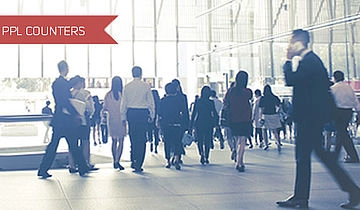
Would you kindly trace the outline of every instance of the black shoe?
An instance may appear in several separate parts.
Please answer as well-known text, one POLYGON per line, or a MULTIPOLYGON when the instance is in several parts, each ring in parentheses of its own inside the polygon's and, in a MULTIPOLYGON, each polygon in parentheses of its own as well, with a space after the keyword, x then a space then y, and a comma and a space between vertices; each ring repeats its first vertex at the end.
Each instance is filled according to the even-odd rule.
POLYGON ((150 146, 150 152, 153 152, 153 143, 151 143, 150 146))
POLYGON ((349 200, 345 203, 343 203, 339 206, 346 209, 351 209, 358 205, 360 202, 360 190, 359 188, 358 192, 351 193, 350 196, 349 200))
POLYGON ((241 166, 237 165, 236 167, 236 171, 237 170, 240 172, 245 172, 245 166, 243 165, 241 166))
POLYGON ((171 169, 171 164, 169 162, 165 167, 169 169, 170 167, 171 169))
POLYGON ((231 160, 236 160, 236 158, 237 154, 235 150, 233 152, 232 150, 231 156, 231 160))
POLYGON ((76 173, 79 171, 75 168, 70 167, 68 170, 69 170, 69 173, 74 174, 72 173, 76 173))
POLYGON ((46 179, 52 177, 52 175, 46 172, 38 172, 38 174, 36 174, 42 178, 42 179, 46 179))
POLYGON ((270 147, 266 146, 265 145, 264 150, 266 150, 270 147))
POLYGON ((88 170, 92 171, 96 171, 100 169, 96 167, 92 167, 88 170))
POLYGON ((209 160, 207 159, 205 159, 205 163, 208 164, 209 164, 209 160))
POLYGON ((281 207, 287 207, 296 208, 294 207, 303 208, 308 208, 308 201, 303 199, 295 199, 294 197, 290 197, 289 199, 282 201, 277 201, 276 204, 281 207))
POLYGON ((94 166, 96 165, 92 164, 88 164, 89 171, 95 171, 100 169, 94 166))
POLYGON ((177 170, 181 170, 181 167, 177 161, 175 164, 176 171, 177 170))
POLYGON ((84 172, 79 172, 79 174, 81 177, 85 177, 87 175, 88 171, 82 171, 84 172))
POLYGON ((200 162, 203 166, 205 164, 205 160, 203 156, 202 156, 200 160, 200 162))
POLYGON ((89 174, 89 172, 91 169, 87 167, 85 168, 87 169, 79 170, 79 174, 81 177, 85 177, 88 172, 89 174))
POLYGON ((133 172, 138 173, 142 172, 143 170, 143 168, 135 168, 133 172))
POLYGON ((125 168, 119 164, 118 167, 119 170, 122 171, 120 170, 125 170, 125 168))

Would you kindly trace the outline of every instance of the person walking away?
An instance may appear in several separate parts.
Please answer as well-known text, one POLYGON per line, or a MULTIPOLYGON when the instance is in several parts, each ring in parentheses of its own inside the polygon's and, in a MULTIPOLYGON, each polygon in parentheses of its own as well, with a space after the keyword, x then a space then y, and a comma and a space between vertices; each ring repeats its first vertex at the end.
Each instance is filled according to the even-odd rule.
MULTIPOLYGON (((280 153, 281 150, 281 143, 280 138, 278 134, 277 129, 282 127, 280 120, 280 115, 278 114, 278 110, 281 102, 279 98, 275 95, 273 93, 270 85, 266 85, 265 84, 262 98, 260 100, 259 106, 260 108, 261 122, 266 130, 264 131, 268 130, 273 134, 276 140, 277 144, 277 148, 280 153)), ((265 145, 264 150, 268 150, 268 141, 267 132, 264 132, 265 145)))
POLYGON ((130 140, 131 144, 131 167, 134 168, 134 172, 139 172, 143 171, 142 165, 144 161, 146 148, 146 131, 148 123, 154 120, 155 116, 155 108, 153 96, 150 87, 150 85, 145 82, 141 81, 142 75, 142 69, 138 66, 134 66, 132 69, 133 80, 124 87, 123 96, 120 109, 121 118, 123 121, 127 120, 128 124, 130 140))
POLYGON ((337 108, 334 113, 334 119, 337 132, 336 138, 336 142, 335 151, 336 158, 338 158, 342 145, 346 152, 349 157, 344 160, 345 163, 359 163, 359 157, 353 142, 350 137, 347 129, 352 118, 353 110, 359 113, 360 109, 360 104, 351 86, 344 82, 344 72, 338 70, 333 73, 335 84, 331 87, 331 91, 334 97, 335 103, 337 108))
POLYGON ((287 200, 275 202, 281 207, 295 207, 308 208, 308 202, 310 190, 311 164, 311 154, 313 150, 329 170, 331 174, 339 185, 341 189, 349 194, 349 200, 339 206, 343 208, 352 208, 356 206, 360 203, 360 189, 340 165, 331 153, 324 151, 322 144, 322 132, 324 124, 330 121, 330 108, 329 77, 322 61, 308 46, 310 39, 309 32, 301 29, 297 29, 292 32, 292 36, 287 51, 287 60, 283 67, 285 76, 286 86, 293 86, 293 118, 296 124, 297 130, 295 145, 296 173, 294 192, 287 200), (301 58, 295 72, 292 68, 292 58, 299 55, 301 58))
POLYGON ((158 123, 158 113, 160 101, 160 97, 158 91, 155 89, 153 89, 152 92, 154 98, 155 110, 155 117, 153 121, 148 123, 147 138, 149 143, 150 141, 150 151, 155 153, 156 155, 158 152, 158 148, 157 150, 160 141, 158 123))
POLYGON ((80 176, 84 176, 89 172, 89 168, 77 142, 77 130, 79 129, 81 121, 80 115, 71 103, 70 100, 72 97, 70 90, 70 86, 68 81, 66 77, 69 71, 68 65, 66 61, 60 61, 58 64, 58 68, 60 75, 52 84, 52 93, 54 98, 55 104, 55 109, 53 117, 50 125, 53 127, 51 140, 47 147, 44 155, 40 164, 37 175, 44 179, 51 177, 52 175, 48 173, 48 169, 49 170, 55 158, 60 139, 64 137, 68 143, 69 149, 76 164, 78 164, 80 176))
POLYGON ((201 94, 199 99, 197 103, 195 104, 193 113, 192 113, 189 130, 191 131, 194 126, 198 142, 198 149, 200 157, 200 163, 204 165, 205 163, 209 165, 209 159, 211 144, 212 139, 213 141, 213 130, 215 123, 219 121, 219 117, 215 108, 214 100, 210 100, 211 90, 209 86, 204 86, 201 90, 201 94))
POLYGON ((166 168, 170 168, 172 164, 171 161, 172 158, 174 159, 174 164, 176 169, 180 171, 181 167, 179 161, 183 146, 181 140, 183 135, 182 124, 182 113, 186 112, 186 107, 183 99, 181 95, 177 94, 176 87, 175 83, 168 83, 165 87, 166 95, 161 99, 159 109, 159 121, 163 135, 164 139, 164 145, 165 157, 167 161, 166 168), (171 155, 173 152, 173 157, 171 155))
POLYGON ((124 167, 120 164, 120 160, 122 155, 123 149, 124 138, 126 135, 126 124, 124 120, 121 115, 120 109, 121 105, 121 101, 123 100, 123 86, 122 79, 118 76, 112 77, 111 90, 107 92, 104 98, 103 111, 107 114, 108 118, 108 126, 110 135, 112 140, 112 144, 111 149, 113 161, 113 168, 115 169, 124 170, 124 167))
MULTIPOLYGON (((46 121, 45 120, 44 124, 46 128, 46 131, 45 131, 43 143, 48 143, 50 140, 49 136, 50 122, 46 121)), ((51 102, 48 99, 46 102, 46 106, 42 108, 42 114, 45 115, 53 115, 53 111, 52 110, 49 106, 51 102)))
POLYGON ((101 138, 103 143, 106 144, 108 141, 108 113, 102 109, 101 114, 100 128, 101 134, 101 138))
MULTIPOLYGON (((78 134, 78 139, 80 142, 80 147, 82 151, 84 157, 90 170, 98 170, 98 168, 95 168, 94 164, 91 164, 90 159, 90 124, 91 126, 90 117, 94 111, 94 104, 91 95, 89 91, 84 89, 85 87, 85 78, 81 77, 78 75, 69 80, 69 83, 72 88, 71 93, 73 98, 80 102, 74 107, 78 110, 81 118, 81 127, 77 130, 78 134)), ((73 160, 71 153, 69 153, 69 173, 76 173, 77 171, 76 166, 73 160)))
MULTIPOLYGON (((187 96, 183 91, 179 80, 177 79, 173 79, 172 82, 173 83, 176 85, 177 93, 178 94, 181 96, 182 96, 184 103, 181 103, 186 107, 186 111, 181 115, 182 119, 182 124, 181 122, 182 128, 182 132, 185 133, 189 127, 189 122, 190 120, 188 108, 188 101, 187 96)), ((181 160, 182 155, 185 155, 185 147, 182 147, 182 152, 180 155, 179 159, 179 163, 182 164, 183 162, 182 158, 181 160)), ((196 137, 196 134, 195 135, 196 137)))
POLYGON ((254 140, 255 138, 255 144, 258 145, 259 143, 259 147, 262 148, 264 144, 263 142, 263 138, 262 125, 260 124, 261 116, 260 109, 259 105, 261 97, 261 90, 257 89, 254 91, 255 97, 253 104, 252 115, 252 119, 253 125, 255 129, 254 140))
MULTIPOLYGON (((236 138, 232 135, 230 125, 230 114, 229 105, 223 102, 223 106, 221 112, 221 114, 220 123, 224 130, 224 135, 226 140, 227 140, 229 148, 231 152, 231 161, 232 159, 235 163, 237 160, 237 145, 236 138)), ((235 86, 235 82, 231 82, 230 87, 231 88, 233 88, 235 86)))
POLYGON ((91 98, 93 98, 95 110, 91 118, 92 126, 91 124, 92 130, 92 135, 94 143, 94 146, 97 146, 97 144, 101 144, 100 133, 100 122, 101 118, 100 114, 102 109, 102 104, 101 104, 98 96, 96 95, 91 98), (96 142, 96 141, 96 136, 98 140, 98 142, 96 142))
POLYGON ((241 172, 245 172, 244 156, 246 143, 247 139, 253 131, 252 122, 252 111, 250 101, 253 96, 252 89, 247 88, 248 78, 248 73, 242 70, 237 73, 235 80, 236 82, 234 87, 229 89, 226 94, 224 100, 224 104, 229 106, 230 114, 230 126, 232 135, 236 138, 236 143, 237 153, 235 169, 241 172))

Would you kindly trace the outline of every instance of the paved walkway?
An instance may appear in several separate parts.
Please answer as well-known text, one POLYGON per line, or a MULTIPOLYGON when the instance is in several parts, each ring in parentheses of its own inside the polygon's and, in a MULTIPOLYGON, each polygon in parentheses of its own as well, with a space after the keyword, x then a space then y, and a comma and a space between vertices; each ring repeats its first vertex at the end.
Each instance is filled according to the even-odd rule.
MULTIPOLYGON (((275 203, 291 194, 294 181, 294 146, 290 144, 284 144, 282 151, 279 155, 273 143, 268 152, 258 148, 248 149, 245 154, 246 166, 246 173, 235 172, 234 164, 230 159, 230 153, 228 149, 220 150, 217 141, 214 148, 211 152, 210 165, 201 166, 195 144, 187 148, 187 155, 183 157, 184 162, 182 170, 178 171, 173 168, 166 170, 162 143, 159 149, 159 154, 149 153, 148 148, 143 173, 138 174, 131 171, 129 159, 128 140, 127 138, 122 164, 126 169, 122 171, 113 170, 111 162, 97 164, 100 170, 90 173, 86 178, 71 174, 65 169, 54 169, 49 171, 54 177, 45 180, 37 178, 36 170, 14 171, 0 171, 0 209, 5 210, 21 209, 48 210, 129 209, 203 209, 207 210, 232 209, 241 209, 262 210, 281 209, 275 203)), ((313 163, 310 209, 325 210, 340 209, 339 204, 347 199, 347 194, 341 191, 323 167, 314 156, 313 163)), ((356 181, 360 186, 360 164, 342 164, 356 181)), ((110 157, 110 143, 92 148, 94 154, 110 157)))

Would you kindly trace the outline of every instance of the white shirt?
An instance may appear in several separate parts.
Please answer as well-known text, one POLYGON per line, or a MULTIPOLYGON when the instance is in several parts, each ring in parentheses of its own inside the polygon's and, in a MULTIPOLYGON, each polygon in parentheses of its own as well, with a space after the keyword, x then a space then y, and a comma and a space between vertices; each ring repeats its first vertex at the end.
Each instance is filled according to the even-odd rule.
POLYGON ((335 102, 337 107, 340 108, 351 109, 355 109, 356 111, 360 111, 360 104, 353 90, 350 85, 346 84, 344 81, 340 81, 331 86, 331 90, 334 97, 335 102))
POLYGON ((124 87, 120 110, 121 114, 121 119, 125 120, 127 111, 129 108, 148 109, 150 113, 150 116, 153 120, 155 116, 155 108, 153 95, 151 91, 150 85, 144 82, 139 78, 134 78, 134 80, 129 83, 124 87))

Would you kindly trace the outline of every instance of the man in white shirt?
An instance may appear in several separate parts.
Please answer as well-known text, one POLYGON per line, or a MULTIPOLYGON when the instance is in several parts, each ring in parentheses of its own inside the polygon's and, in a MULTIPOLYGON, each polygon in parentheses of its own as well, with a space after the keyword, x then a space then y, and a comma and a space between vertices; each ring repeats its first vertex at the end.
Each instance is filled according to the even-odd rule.
POLYGON ((350 85, 346 84, 344 81, 344 73, 338 70, 333 73, 334 81, 335 79, 335 84, 331 88, 332 93, 334 97, 335 103, 337 108, 334 114, 334 119, 336 126, 337 132, 335 152, 337 158, 338 157, 342 145, 350 158, 345 159, 345 163, 359 163, 359 157, 355 148, 353 142, 348 133, 347 128, 352 117, 353 110, 360 112, 360 103, 356 97, 354 92, 350 85))
POLYGON ((124 87, 123 96, 120 109, 121 115, 121 119, 127 120, 129 128, 129 133, 131 145, 131 160, 132 162, 131 167, 134 168, 134 172, 139 172, 143 171, 142 167, 144 160, 145 156, 146 144, 146 129, 149 121, 151 122, 155 116, 155 108, 153 96, 151 90, 150 85, 142 81, 141 82, 142 74, 142 69, 138 66, 134 66, 132 69, 132 74, 134 79, 124 87))

